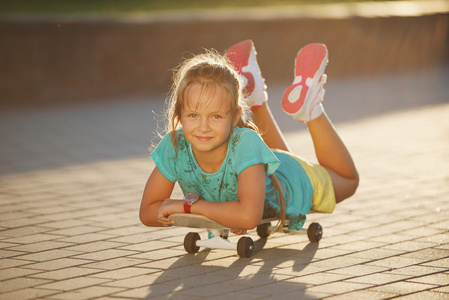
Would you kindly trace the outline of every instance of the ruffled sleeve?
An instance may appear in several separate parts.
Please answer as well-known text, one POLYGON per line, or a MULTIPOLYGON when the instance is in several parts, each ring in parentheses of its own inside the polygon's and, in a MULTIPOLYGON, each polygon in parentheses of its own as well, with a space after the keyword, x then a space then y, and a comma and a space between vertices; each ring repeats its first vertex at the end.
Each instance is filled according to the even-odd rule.
POLYGON ((157 167, 162 174, 167 179, 172 182, 177 182, 177 174, 176 165, 177 167, 176 158, 176 152, 171 141, 170 137, 170 133, 167 133, 159 143, 156 148, 152 151, 151 156, 157 167))

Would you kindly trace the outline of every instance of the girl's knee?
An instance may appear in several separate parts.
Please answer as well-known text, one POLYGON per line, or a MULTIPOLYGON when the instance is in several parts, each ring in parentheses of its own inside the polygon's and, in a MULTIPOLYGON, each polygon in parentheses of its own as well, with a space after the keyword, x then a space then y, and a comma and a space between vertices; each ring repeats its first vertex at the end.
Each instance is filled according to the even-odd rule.
POLYGON ((335 195, 337 203, 341 202, 355 194, 359 184, 359 179, 357 175, 357 178, 351 179, 344 179, 344 184, 342 181, 338 186, 334 186, 335 195))

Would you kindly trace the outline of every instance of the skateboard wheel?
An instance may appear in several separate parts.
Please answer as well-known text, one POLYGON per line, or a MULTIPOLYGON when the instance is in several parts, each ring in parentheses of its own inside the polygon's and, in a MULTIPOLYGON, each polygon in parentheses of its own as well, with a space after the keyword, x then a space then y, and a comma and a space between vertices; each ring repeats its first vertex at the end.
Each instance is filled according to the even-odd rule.
POLYGON ((321 240, 323 232, 322 226, 318 223, 314 222, 310 224, 308 228, 307 233, 310 242, 318 242, 321 240))
POLYGON ((201 239, 199 234, 195 232, 190 232, 185 236, 184 243, 184 247, 186 251, 187 252, 193 254, 198 252, 199 251, 199 247, 196 244, 197 241, 201 239))
POLYGON ((265 223, 257 226, 257 234, 258 234, 260 238, 264 238, 264 239, 268 237, 271 233, 271 230, 270 232, 269 228, 271 224, 269 223, 265 223))
POLYGON ((252 255, 254 251, 254 244, 253 240, 249 237, 242 237, 238 240, 237 247, 237 251, 240 257, 243 258, 250 258, 252 255))

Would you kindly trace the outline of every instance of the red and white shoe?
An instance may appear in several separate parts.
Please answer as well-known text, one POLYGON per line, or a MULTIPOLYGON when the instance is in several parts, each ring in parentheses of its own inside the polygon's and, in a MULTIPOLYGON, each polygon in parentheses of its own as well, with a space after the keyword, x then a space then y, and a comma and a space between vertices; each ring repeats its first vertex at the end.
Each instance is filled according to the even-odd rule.
POLYGON ((226 55, 233 64, 235 68, 239 73, 243 82, 243 96, 247 104, 252 110, 257 108, 267 101, 266 85, 260 71, 257 61, 255 48, 252 40, 246 40, 232 46, 226 51, 226 55))
POLYGON ((324 73, 328 60, 328 52, 325 44, 308 44, 298 52, 295 62, 295 78, 293 83, 285 91, 281 101, 282 106, 284 111, 298 120, 304 122, 308 122, 322 114, 323 108, 321 103, 324 98, 324 90, 323 85, 328 77, 324 73))

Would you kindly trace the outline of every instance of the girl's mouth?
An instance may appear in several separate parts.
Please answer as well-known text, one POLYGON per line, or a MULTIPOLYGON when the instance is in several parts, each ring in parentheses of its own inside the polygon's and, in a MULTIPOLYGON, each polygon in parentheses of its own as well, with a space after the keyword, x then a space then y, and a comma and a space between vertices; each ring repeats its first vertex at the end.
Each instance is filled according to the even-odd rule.
POLYGON ((197 140, 201 141, 202 142, 206 142, 211 140, 212 138, 213 137, 201 136, 196 136, 197 140))

